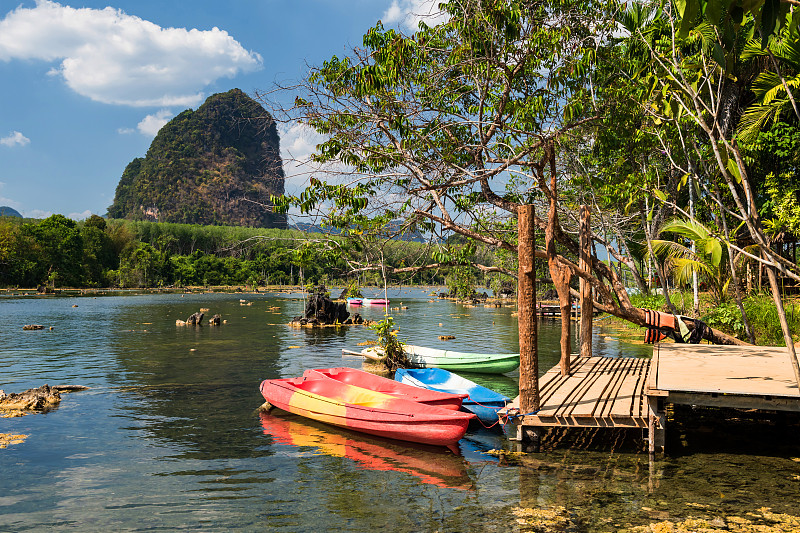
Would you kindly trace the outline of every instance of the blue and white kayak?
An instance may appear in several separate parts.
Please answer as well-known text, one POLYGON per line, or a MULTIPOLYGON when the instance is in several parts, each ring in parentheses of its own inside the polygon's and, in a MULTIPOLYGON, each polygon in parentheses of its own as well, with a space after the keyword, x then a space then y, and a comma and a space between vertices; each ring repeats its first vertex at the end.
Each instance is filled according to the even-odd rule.
POLYGON ((424 369, 398 369, 395 374, 395 380, 427 389, 454 394, 465 394, 469 395, 462 402, 462 408, 474 413, 484 424, 491 425, 498 422, 498 410, 502 409, 512 399, 473 382, 456 374, 440 368, 426 368, 424 369))

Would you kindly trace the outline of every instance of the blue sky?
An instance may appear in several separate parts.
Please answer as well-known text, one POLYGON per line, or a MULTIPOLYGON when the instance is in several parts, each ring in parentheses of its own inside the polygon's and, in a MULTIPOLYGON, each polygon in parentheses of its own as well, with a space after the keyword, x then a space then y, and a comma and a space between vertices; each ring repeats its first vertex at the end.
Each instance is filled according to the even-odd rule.
MULTIPOLYGON (((58 212, 74 219, 105 214, 125 166, 134 158, 143 156, 159 127, 186 108, 196 109, 209 95, 237 87, 249 94, 273 89, 276 82, 290 83, 303 77, 308 65, 317 65, 334 55, 344 55, 376 21, 406 29, 415 28, 420 14, 430 11, 431 0, 169 0, 41 1, 0 0, 0 205, 9 205, 27 217, 42 218, 58 212)), ((313 148, 314 137, 283 124, 281 140, 288 174, 294 174, 289 158, 302 159, 313 148)), ((287 191, 302 186, 302 176, 287 181, 287 191)))

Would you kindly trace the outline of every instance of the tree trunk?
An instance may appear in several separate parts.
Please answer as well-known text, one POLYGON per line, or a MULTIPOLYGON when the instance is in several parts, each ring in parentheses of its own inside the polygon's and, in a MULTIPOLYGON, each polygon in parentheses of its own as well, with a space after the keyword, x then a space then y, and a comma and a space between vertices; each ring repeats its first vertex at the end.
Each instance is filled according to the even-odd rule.
POLYGON ((666 303, 669 309, 672 314, 678 314, 676 309, 670 298, 669 293, 668 286, 663 267, 654 253, 652 245, 652 236, 650 227, 647 221, 646 210, 640 207, 641 216, 649 253, 653 260, 665 298, 666 303))
MULTIPOLYGON (((583 357, 590 357, 592 353, 593 308, 592 287, 586 280, 580 278, 580 355, 583 357)), ((590 257, 591 253, 591 235, 590 212, 588 206, 582 204, 580 214, 580 244, 581 252, 579 266, 583 269, 589 271, 591 263, 590 257)))
POLYGON ((771 288, 773 297, 778 313, 788 353, 798 385, 800 387, 800 370, 794 345, 784 308, 779 286, 778 285, 775 269, 771 267, 767 267, 767 275, 771 288))
POLYGON ((546 242, 546 250, 551 277, 558 295, 560 307, 562 324, 560 344, 561 351, 560 366, 562 375, 569 375, 570 367, 571 343, 570 297, 569 284, 571 273, 568 268, 562 267, 556 256, 555 230, 558 225, 557 206, 557 189, 555 165, 555 156, 554 151, 551 156, 550 203, 549 201, 548 219, 545 236, 546 242))

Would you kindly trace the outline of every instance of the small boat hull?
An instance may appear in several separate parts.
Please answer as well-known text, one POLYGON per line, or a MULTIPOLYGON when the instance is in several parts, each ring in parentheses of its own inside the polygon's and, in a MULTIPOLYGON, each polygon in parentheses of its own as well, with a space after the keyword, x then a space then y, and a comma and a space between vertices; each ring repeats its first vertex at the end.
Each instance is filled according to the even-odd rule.
POLYGON ((426 444, 448 446, 457 442, 464 436, 470 420, 475 415, 422 404, 329 379, 305 376, 296 378, 263 380, 260 389, 263 396, 273 406, 295 414, 330 424, 382 437, 426 444))
MULTIPOLYGON (((500 374, 511 372, 519 368, 519 354, 508 353, 492 354, 457 352, 404 344, 403 348, 408 358, 411 368, 440 368, 455 372, 468 372, 477 373, 500 374)), ((375 348, 367 348, 360 353, 364 356, 373 359, 381 355, 375 348)))
POLYGON ((459 410, 467 394, 457 394, 445 393, 406 384, 392 379, 388 379, 362 370, 344 367, 323 369, 309 369, 304 372, 304 376, 321 377, 379 392, 395 397, 450 410, 459 410))
POLYGON ((390 300, 386 299, 375 299, 365 298, 363 299, 362 300, 362 304, 365 305, 388 305, 390 300))
POLYGON ((347 305, 356 306, 360 306, 364 303, 362 298, 347 298, 346 303, 347 301, 347 305))
POLYGON ((474 413, 483 424, 492 425, 498 422, 498 411, 504 407, 512 400, 505 396, 446 370, 438 368, 430 368, 426 369, 397 369, 395 379, 403 383, 438 391, 460 394, 467 394, 468 396, 462 403, 462 408, 474 413))

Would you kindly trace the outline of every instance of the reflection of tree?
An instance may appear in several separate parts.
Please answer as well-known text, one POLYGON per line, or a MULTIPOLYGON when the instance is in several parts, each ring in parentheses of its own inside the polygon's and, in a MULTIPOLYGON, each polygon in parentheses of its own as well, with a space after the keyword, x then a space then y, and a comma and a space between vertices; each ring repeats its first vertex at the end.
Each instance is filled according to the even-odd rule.
POLYGON ((304 333, 303 340, 306 345, 323 345, 334 339, 345 338, 350 328, 355 327, 364 327, 362 326, 340 326, 338 327, 307 327, 301 328, 304 333))
POLYGON ((247 319, 239 304, 237 295, 228 300, 212 297, 202 302, 196 298, 167 306, 163 298, 142 305, 122 306, 114 318, 116 324, 122 325, 111 339, 119 364, 125 372, 125 393, 142 399, 125 403, 124 408, 137 423, 130 428, 142 431, 149 438, 180 446, 179 456, 205 459, 255 457, 269 454, 263 447, 264 440, 255 429, 254 411, 263 401, 258 391, 260 380, 270 377, 279 377, 283 325, 264 326, 263 305, 248 307, 247 319), (219 327, 175 327, 175 318, 185 318, 201 305, 211 308, 210 313, 221 313, 230 323, 219 327))

